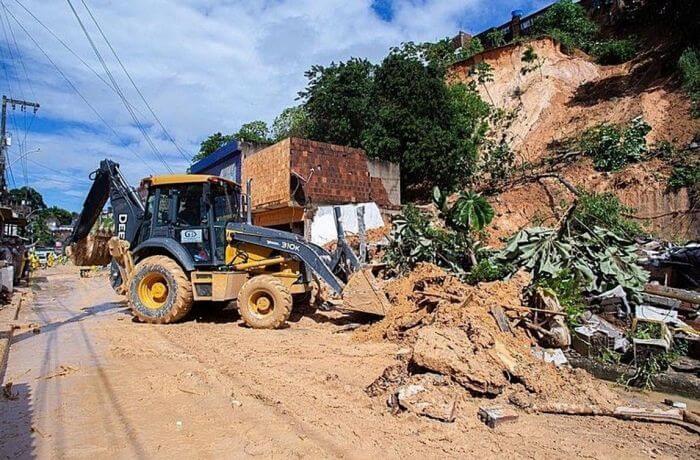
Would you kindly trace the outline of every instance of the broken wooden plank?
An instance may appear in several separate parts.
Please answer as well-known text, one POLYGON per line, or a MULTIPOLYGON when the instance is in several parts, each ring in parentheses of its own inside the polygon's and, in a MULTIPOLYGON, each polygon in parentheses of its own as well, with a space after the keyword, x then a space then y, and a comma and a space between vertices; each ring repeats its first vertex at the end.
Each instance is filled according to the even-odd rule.
POLYGON ((537 312, 544 313, 557 316, 566 316, 566 312, 561 312, 542 309, 528 307, 520 306, 515 306, 503 305, 503 308, 510 310, 518 311, 527 313, 530 312, 537 312))
POLYGON ((490 312, 494 317, 501 331, 511 333, 510 323, 509 322, 502 307, 495 305, 491 307, 490 312))
POLYGON ((656 306, 665 307, 671 309, 677 310, 681 305, 681 301, 678 299, 647 293, 643 293, 642 296, 643 301, 652 305, 656 306))
POLYGON ((700 305, 700 293, 692 291, 649 283, 645 287, 645 292, 665 297, 676 299, 696 305, 700 305))

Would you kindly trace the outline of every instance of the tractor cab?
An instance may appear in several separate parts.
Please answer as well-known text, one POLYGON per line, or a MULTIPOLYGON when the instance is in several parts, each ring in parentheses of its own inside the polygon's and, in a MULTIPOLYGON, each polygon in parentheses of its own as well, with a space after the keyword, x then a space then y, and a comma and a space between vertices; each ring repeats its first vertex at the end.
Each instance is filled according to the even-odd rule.
POLYGON ((173 240, 181 244, 191 256, 194 263, 197 267, 218 266, 225 264, 226 230, 227 223, 244 220, 240 186, 234 182, 219 177, 207 175, 164 175, 150 177, 143 180, 141 185, 147 192, 144 217, 137 238, 137 244, 156 238, 163 238, 173 240))

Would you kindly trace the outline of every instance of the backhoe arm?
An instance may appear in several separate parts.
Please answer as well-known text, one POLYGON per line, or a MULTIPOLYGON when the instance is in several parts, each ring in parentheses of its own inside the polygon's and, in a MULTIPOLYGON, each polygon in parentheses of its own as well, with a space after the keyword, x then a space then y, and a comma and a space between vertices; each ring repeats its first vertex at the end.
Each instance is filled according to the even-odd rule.
POLYGON ((144 206, 140 198, 128 184, 120 172, 118 164, 110 160, 106 159, 100 162, 100 167, 90 175, 93 183, 89 191, 73 231, 68 240, 69 248, 68 253, 75 264, 80 266, 95 265, 106 265, 113 259, 108 243, 112 235, 111 228, 91 234, 92 230, 109 198, 113 211, 113 216, 117 239, 128 246, 134 243, 144 215, 144 206))
POLYGON ((93 183, 89 191, 74 229, 68 241, 69 244, 80 242, 87 237, 97 221, 109 197, 111 203, 116 231, 119 238, 133 243, 145 209, 142 201, 126 181, 120 172, 119 165, 111 160, 106 159, 100 162, 100 166, 91 176, 93 183))

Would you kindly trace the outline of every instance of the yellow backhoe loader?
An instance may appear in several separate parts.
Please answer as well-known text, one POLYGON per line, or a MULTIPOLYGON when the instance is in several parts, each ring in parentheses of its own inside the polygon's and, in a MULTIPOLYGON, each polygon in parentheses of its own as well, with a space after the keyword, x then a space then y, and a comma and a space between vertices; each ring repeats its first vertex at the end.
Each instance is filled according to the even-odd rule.
POLYGON ((70 239, 69 253, 76 265, 111 265, 110 275, 112 286, 118 293, 125 295, 135 316, 147 323, 168 323, 180 320, 191 310, 194 301, 224 302, 236 300, 239 314, 248 326, 255 328, 280 328, 290 316, 294 298, 310 297, 316 279, 322 280, 337 296, 335 307, 383 316, 389 308, 388 300, 369 269, 361 264, 345 240, 340 220, 336 219, 339 240, 336 251, 330 253, 295 234, 252 225, 250 189, 243 195, 240 185, 220 177, 205 175, 165 175, 147 177, 141 184, 146 196, 144 201, 120 174, 119 164, 104 159, 91 177, 93 183, 70 239), (109 197, 113 211, 115 234, 111 238, 91 232, 109 197))

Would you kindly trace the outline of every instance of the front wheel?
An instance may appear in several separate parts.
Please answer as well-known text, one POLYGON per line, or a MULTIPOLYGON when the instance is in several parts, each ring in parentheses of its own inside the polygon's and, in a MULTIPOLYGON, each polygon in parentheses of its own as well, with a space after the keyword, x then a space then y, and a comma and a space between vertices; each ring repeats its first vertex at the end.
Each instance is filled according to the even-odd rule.
POLYGON ((130 283, 128 299, 129 306, 136 317, 143 322, 159 324, 171 323, 180 320, 191 310, 193 303, 193 296, 191 283, 184 271, 175 261, 165 256, 152 256, 144 259, 137 264, 134 270, 134 275, 130 283))
POLYGON ((238 295, 238 308, 240 316, 247 325, 256 329, 276 329, 283 326, 291 314, 293 300, 288 288, 278 279, 273 276, 265 275, 258 275, 248 280, 241 288, 238 295))

